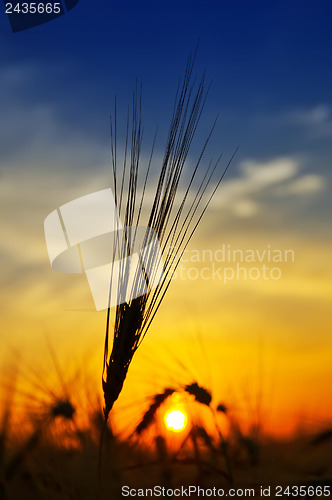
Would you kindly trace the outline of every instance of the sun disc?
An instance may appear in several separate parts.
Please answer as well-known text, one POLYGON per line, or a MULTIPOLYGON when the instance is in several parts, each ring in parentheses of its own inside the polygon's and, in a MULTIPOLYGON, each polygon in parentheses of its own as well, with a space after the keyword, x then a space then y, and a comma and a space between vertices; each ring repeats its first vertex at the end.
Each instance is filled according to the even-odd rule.
POLYGON ((183 430, 186 426, 187 424, 187 417, 185 413, 179 410, 173 410, 166 413, 165 418, 165 424, 168 430, 175 432, 179 432, 183 430))

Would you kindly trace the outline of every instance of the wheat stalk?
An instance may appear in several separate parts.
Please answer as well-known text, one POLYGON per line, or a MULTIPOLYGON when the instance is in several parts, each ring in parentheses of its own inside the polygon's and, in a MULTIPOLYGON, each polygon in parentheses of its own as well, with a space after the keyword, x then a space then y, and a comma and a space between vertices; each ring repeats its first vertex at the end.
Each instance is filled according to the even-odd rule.
MULTIPOLYGON (((124 264, 120 269, 118 279, 118 293, 120 298, 113 314, 113 321, 110 306, 107 313, 102 384, 105 402, 104 413, 106 422, 110 412, 122 389, 131 360, 142 341, 167 291, 174 273, 184 251, 194 233, 221 181, 233 157, 214 183, 212 190, 208 195, 207 190, 213 178, 220 161, 220 157, 199 175, 202 160, 216 123, 214 122, 203 146, 180 201, 177 195, 185 164, 203 109, 208 91, 205 90, 205 74, 196 85, 192 74, 196 54, 189 56, 183 81, 178 90, 164 155, 151 209, 148 216, 144 241, 147 246, 151 241, 151 233, 158 238, 163 262, 163 276, 155 288, 149 288, 143 295, 124 301, 122 295, 122 285, 127 279, 127 268, 124 264), (109 353, 110 335, 114 323, 113 347, 109 353)), ((132 254, 137 236, 137 228, 141 221, 154 147, 154 141, 150 158, 144 178, 142 194, 138 197, 140 157, 142 141, 141 102, 141 90, 136 88, 133 99, 131 126, 128 112, 123 168, 119 168, 117 162, 117 130, 116 105, 114 118, 111 122, 111 147, 114 195, 119 214, 124 226, 122 239, 116 232, 114 247, 120 255, 120 259, 124 260, 132 254)), ((136 272, 134 286, 137 290, 145 283, 140 273, 136 272)), ((152 270, 157 266, 155 254, 149 256, 152 270)))

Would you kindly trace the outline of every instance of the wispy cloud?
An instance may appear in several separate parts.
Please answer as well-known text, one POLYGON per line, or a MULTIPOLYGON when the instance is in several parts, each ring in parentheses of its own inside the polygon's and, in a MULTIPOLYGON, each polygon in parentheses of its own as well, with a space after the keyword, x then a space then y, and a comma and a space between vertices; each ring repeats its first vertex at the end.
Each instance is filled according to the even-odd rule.
POLYGON ((304 175, 298 178, 284 186, 279 190, 280 194, 284 194, 305 195, 314 194, 318 193, 324 189, 325 184, 325 180, 323 176, 312 174, 307 174, 309 175, 304 175))
POLYGON ((330 107, 326 104, 320 104, 311 108, 294 110, 290 112, 286 115, 290 121, 296 124, 303 125, 313 126, 326 123, 331 119, 331 111, 330 107))
POLYGON ((242 217, 250 217, 258 214, 263 214, 264 210, 268 209, 269 203, 281 195, 285 197, 288 196, 314 194, 318 193, 324 188, 325 180, 323 176, 318 175, 300 173, 303 166, 298 158, 282 157, 262 162, 251 160, 243 161, 239 166, 240 174, 237 178, 224 182, 219 195, 213 200, 213 206, 218 209, 226 210, 235 216, 242 217))
POLYGON ((332 137, 332 109, 330 105, 321 103, 311 107, 294 109, 288 112, 283 115, 281 121, 287 124, 303 128, 307 130, 314 135, 320 137, 332 137))

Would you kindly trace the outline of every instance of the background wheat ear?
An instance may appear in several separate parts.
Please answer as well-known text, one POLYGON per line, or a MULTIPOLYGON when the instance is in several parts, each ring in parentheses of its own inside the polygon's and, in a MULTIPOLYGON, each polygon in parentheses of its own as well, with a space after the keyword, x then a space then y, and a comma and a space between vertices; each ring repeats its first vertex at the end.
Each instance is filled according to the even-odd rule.
POLYGON ((151 154, 142 179, 142 190, 139 185, 141 166, 140 156, 142 143, 141 100, 141 89, 137 88, 133 95, 132 116, 130 121, 128 112, 123 165, 119 166, 117 155, 117 129, 116 104, 114 117, 111 121, 111 148, 114 198, 123 227, 120 238, 119 231, 114 231, 114 245, 120 262, 126 262, 134 252, 138 229, 144 212, 148 211, 145 223, 144 243, 148 248, 152 238, 156 238, 158 242, 159 252, 151 251, 148 257, 149 272, 142 275, 138 262, 133 282, 128 285, 128 266, 122 265, 111 271, 109 304, 118 304, 112 312, 109 306, 107 314, 103 370, 104 414, 106 420, 122 389, 132 358, 143 339, 166 293, 174 273, 186 248, 218 187, 232 159, 220 174, 216 173, 221 156, 204 167, 202 166, 204 154, 215 126, 217 118, 213 123, 187 181, 182 178, 187 157, 201 117, 207 95, 205 88, 205 74, 197 83, 192 74, 196 55, 189 55, 182 84, 177 93, 164 155, 154 191, 152 206, 147 207, 144 200, 151 168, 156 137, 153 143, 151 154), (151 286, 151 276, 153 281, 162 259, 163 272, 156 286, 151 286), (114 332, 111 352, 109 353, 110 334, 112 327, 114 332), (139 296, 133 292, 144 288, 144 292, 139 296), (112 281, 114 277, 118 285, 115 291, 112 281), (180 180, 184 181, 180 195, 179 190, 180 180))
POLYGON ((160 407, 176 390, 170 388, 166 388, 163 392, 155 395, 152 402, 140 421, 135 430, 134 433, 140 435, 151 425, 155 418, 157 411, 160 407))
POLYGON ((184 388, 185 392, 189 394, 194 396, 195 400, 200 403, 209 407, 212 399, 212 396, 210 392, 205 388, 200 386, 195 382, 194 383, 186 385, 184 388))

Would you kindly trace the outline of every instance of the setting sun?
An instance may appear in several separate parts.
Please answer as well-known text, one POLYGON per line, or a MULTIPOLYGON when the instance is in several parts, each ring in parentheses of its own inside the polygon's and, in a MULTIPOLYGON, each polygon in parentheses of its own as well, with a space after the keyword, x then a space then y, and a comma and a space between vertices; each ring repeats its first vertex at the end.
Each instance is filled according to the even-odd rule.
POLYGON ((179 410, 173 410, 166 413, 165 418, 165 424, 168 430, 170 430, 174 432, 180 432, 186 427, 188 419, 185 413, 179 410))

